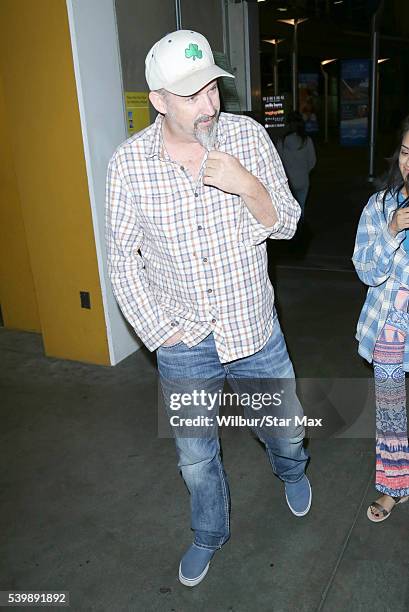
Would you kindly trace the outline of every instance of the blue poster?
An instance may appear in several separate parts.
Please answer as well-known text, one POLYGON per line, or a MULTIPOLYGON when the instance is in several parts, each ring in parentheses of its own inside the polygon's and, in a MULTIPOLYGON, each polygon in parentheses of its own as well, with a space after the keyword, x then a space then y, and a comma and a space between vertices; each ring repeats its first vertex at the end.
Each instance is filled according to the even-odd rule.
POLYGON ((346 146, 359 146, 366 145, 368 141, 369 88, 369 80, 370 60, 366 59, 362 60, 341 60, 340 93, 340 133, 341 145, 346 146))
POLYGON ((307 133, 316 133, 319 129, 318 123, 319 101, 320 100, 318 90, 319 78, 318 73, 299 73, 298 78, 299 106, 299 111, 302 115, 305 123, 305 128, 307 133))

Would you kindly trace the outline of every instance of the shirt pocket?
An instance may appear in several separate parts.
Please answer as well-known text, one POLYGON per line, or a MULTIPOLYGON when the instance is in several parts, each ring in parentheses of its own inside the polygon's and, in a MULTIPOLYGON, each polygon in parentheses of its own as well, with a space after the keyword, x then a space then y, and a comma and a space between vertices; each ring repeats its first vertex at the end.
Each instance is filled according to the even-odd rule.
POLYGON ((139 202, 139 211, 145 231, 145 235, 153 239, 158 238, 173 240, 177 240, 182 232, 183 224, 183 215, 174 193, 166 191, 155 190, 153 194, 138 198, 139 202))
POLYGON ((192 244, 195 228, 195 220, 189 208, 189 196, 180 196, 176 193, 168 190, 157 189, 150 195, 138 197, 138 214, 144 233, 144 241, 150 251, 155 253, 161 259, 178 258, 183 257, 187 262, 193 249, 192 244))

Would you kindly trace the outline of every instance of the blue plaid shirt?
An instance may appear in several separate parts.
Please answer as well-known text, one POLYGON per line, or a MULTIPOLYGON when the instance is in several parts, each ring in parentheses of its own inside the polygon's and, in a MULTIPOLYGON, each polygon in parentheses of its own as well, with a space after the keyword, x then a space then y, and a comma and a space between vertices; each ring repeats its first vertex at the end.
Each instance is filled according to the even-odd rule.
MULTIPOLYGON (((399 196, 388 195, 383 206, 383 191, 372 195, 362 213, 358 227, 353 258, 353 262, 358 275, 362 282, 369 286, 366 299, 358 321, 356 337, 359 342, 358 353, 368 361, 372 362, 375 344, 380 332, 385 324, 388 313, 393 304, 396 293, 400 286, 409 288, 409 256, 402 244, 406 234, 405 229, 398 233, 396 237, 392 237, 388 229, 388 225, 394 212, 398 206, 399 196)), ((404 360, 403 366, 405 371, 409 371, 409 347, 407 339, 405 347, 404 360)))

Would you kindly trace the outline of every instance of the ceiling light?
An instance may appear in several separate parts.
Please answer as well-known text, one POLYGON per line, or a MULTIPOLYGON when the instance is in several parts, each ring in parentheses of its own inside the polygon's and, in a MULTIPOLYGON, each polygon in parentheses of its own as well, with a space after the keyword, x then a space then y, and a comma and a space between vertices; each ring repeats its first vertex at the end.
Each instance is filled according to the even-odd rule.
POLYGON ((285 7, 278 7, 277 10, 281 12, 286 12, 288 9, 285 7))
POLYGON ((269 43, 275 45, 276 45, 282 42, 285 39, 279 39, 273 38, 275 39, 263 39, 263 42, 269 43))
POLYGON ((389 60, 391 58, 382 58, 378 59, 378 64, 383 63, 389 60))
POLYGON ((321 61, 321 65, 326 65, 336 61, 338 60, 335 58, 333 59, 328 59, 321 61))
POLYGON ((303 18, 299 19, 281 19, 277 20, 277 21, 289 24, 295 26, 296 24, 298 25, 308 20, 308 18, 303 18))

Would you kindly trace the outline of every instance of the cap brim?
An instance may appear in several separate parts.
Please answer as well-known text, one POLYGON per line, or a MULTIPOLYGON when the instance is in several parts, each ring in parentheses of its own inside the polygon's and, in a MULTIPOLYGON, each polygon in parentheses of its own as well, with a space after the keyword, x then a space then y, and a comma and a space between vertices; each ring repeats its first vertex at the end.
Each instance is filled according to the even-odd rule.
POLYGON ((166 90, 177 95, 184 96, 189 96, 194 94, 204 87, 211 81, 220 77, 236 78, 234 76, 216 65, 212 65, 199 71, 196 71, 189 76, 170 85, 165 86, 166 90))

